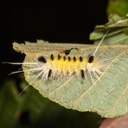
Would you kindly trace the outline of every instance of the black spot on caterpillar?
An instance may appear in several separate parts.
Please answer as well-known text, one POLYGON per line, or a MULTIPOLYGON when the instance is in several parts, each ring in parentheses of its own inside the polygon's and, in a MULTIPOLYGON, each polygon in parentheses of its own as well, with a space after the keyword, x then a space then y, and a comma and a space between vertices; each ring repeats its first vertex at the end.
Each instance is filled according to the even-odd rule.
POLYGON ((54 57, 52 53, 51 56, 51 60, 54 60, 54 57))
POLYGON ((88 58, 88 62, 91 63, 94 61, 94 56, 93 55, 89 55, 88 58))
POLYGON ((44 56, 39 56, 38 59, 38 61, 45 63, 47 62, 44 56))
POLYGON ((51 68, 48 73, 48 78, 50 78, 52 73, 52 72, 51 68))

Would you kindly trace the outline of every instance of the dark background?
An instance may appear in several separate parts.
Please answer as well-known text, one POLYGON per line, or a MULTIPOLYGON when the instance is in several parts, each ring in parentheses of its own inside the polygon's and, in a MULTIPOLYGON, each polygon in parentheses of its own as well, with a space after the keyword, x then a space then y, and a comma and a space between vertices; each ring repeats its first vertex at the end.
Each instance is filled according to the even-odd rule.
MULTIPOLYGON (((36 41, 36 39, 42 39, 47 40, 51 42, 57 42, 88 43, 92 43, 89 39, 89 35, 94 29, 95 25, 107 23, 107 16, 106 12, 107 4, 108 0, 90 0, 82 1, 66 0, 62 1, 62 0, 58 1, 56 0, 51 1, 47 0, 37 1, 38 0, 32 1, 23 0, 21 1, 5 0, 0 2, 0 56, 1 62, 22 62, 23 60, 23 55, 20 54, 15 52, 12 48, 12 43, 15 41, 21 43, 19 42, 30 41, 36 41)), ((0 86, 2 86, 2 84, 7 78, 12 79, 12 78, 17 79, 17 75, 8 76, 8 72, 9 73, 18 69, 18 67, 14 65, 11 65, 1 64, 0 69, 0 86)), ((79 116, 83 116, 82 112, 79 116)), ((74 123, 74 120, 72 120, 72 123, 74 123)), ((71 115, 70 118, 72 117, 71 115)))
MULTIPOLYGON (((32 41, 36 41, 36 39, 42 39, 47 40, 51 42, 64 42, 89 43, 89 35, 94 29, 95 25, 99 24, 103 24, 107 22, 106 8, 107 4, 107 0, 90 0, 82 1, 66 0, 62 1, 62 0, 59 1, 55 0, 51 1, 47 0, 37 1, 38 0, 32 1, 18 1, 20 0, 15 1, 11 0, 12 1, 3 0, 5 1, 0 2, 0 37, 0 41, 1 45, 0 48, 0 58, 2 62, 9 61, 14 62, 18 62, 23 60, 23 57, 14 51, 13 52, 12 46, 12 42, 17 41, 17 42, 32 41)), ((0 79, 3 80, 7 75, 10 72, 17 70, 17 67, 8 65, 9 66, 5 65, 2 64, 0 74, 0 79)))

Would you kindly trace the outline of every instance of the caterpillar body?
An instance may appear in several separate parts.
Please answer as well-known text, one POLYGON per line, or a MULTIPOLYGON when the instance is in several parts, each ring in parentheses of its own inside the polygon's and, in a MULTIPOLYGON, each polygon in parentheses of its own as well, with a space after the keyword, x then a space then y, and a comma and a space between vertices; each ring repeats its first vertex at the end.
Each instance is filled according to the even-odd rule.
MULTIPOLYGON (((36 66, 41 68, 39 69, 43 71, 41 75, 39 76, 43 79, 47 79, 45 80, 51 79, 55 79, 53 78, 59 77, 57 78, 69 77, 73 75, 77 75, 75 76, 80 77, 84 79, 85 79, 86 75, 85 77, 86 72, 95 73, 100 74, 101 72, 101 65, 95 60, 91 60, 92 58, 92 56, 88 57, 76 56, 71 56, 59 55, 61 54, 55 55, 51 54, 47 59, 43 56, 39 56, 37 60, 39 64, 36 66)), ((37 73, 39 72, 37 69, 37 73)))
MULTIPOLYGON (((71 77, 72 75, 76 75, 78 77, 82 77, 80 78, 85 79, 86 77, 87 72, 88 72, 92 81, 93 81, 93 76, 97 78, 101 73, 102 67, 100 63, 95 59, 95 55, 97 51, 103 40, 108 32, 109 31, 107 31, 93 53, 89 54, 87 55, 89 56, 80 56, 80 53, 77 53, 77 56, 74 55, 74 52, 79 51, 79 52, 83 50, 78 48, 82 47, 82 45, 77 46, 77 48, 72 45, 70 49, 68 45, 62 45, 64 46, 68 46, 68 49, 62 50, 58 52, 61 52, 56 54, 52 54, 51 46, 54 45, 54 46, 59 44, 49 44, 49 43, 44 41, 43 43, 43 47, 47 46, 46 47, 45 52, 47 51, 49 54, 45 57, 43 54, 39 56, 38 57, 36 61, 37 62, 38 62, 36 67, 34 71, 38 71, 36 72, 40 75, 35 79, 40 78, 45 79, 47 80, 51 78, 52 79, 56 78, 71 77), (72 54, 71 56, 71 53, 74 49, 75 50, 72 54), (49 47, 50 49, 50 53, 49 51, 49 47), (61 56, 60 53, 63 54, 61 56)), ((24 50, 24 46, 22 45, 21 49, 17 49, 21 51, 24 50)), ((14 49, 19 45, 18 44, 13 45, 15 46, 14 49)), ((60 49, 58 48, 61 48, 57 46, 56 48, 60 49)), ((28 70, 29 71, 34 70, 32 69, 28 70)), ((40 45, 38 42, 36 43, 40 45)), ((40 49, 39 45, 38 48, 39 49, 40 49)), ((56 50, 54 49, 54 51, 58 51, 56 50)), ((29 68, 27 64, 27 67, 29 68)), ((36 58, 35 56, 34 58, 36 58)), ((25 66, 24 64, 23 66, 25 66)), ((32 61, 33 63, 33 60, 32 61)))
MULTIPOLYGON (((24 48, 25 44, 22 44, 14 43, 14 49, 17 51, 21 51, 25 53, 26 55, 25 62, 22 66, 26 76, 33 76, 35 75, 35 78, 33 77, 33 82, 37 80, 37 79, 41 79, 45 81, 60 79, 67 79, 72 76, 74 76, 80 80, 91 79, 92 83, 94 79, 95 79, 102 73, 103 69, 102 64, 99 60, 99 58, 96 58, 96 60, 92 54, 92 50, 90 49, 94 47, 87 47, 86 54, 85 52, 85 48, 82 47, 86 45, 78 45, 77 49, 75 45, 76 44, 72 45, 68 44, 62 46, 65 46, 65 49, 55 50, 53 51, 51 50, 48 55, 47 52, 49 51, 48 47, 46 50, 38 49, 38 53, 36 50, 32 52, 31 51, 31 47, 34 47, 31 45, 35 45, 36 44, 28 43, 26 44, 26 48, 24 48), (68 45, 70 45, 70 47, 69 47, 68 45), (68 50, 67 47, 67 45, 68 46, 68 50), (24 51, 22 50, 23 48, 24 50, 24 51)), ((40 42, 45 46, 48 42, 42 41, 44 42, 40 42)), ((50 44, 50 46, 54 46, 57 47, 57 44, 50 44)))

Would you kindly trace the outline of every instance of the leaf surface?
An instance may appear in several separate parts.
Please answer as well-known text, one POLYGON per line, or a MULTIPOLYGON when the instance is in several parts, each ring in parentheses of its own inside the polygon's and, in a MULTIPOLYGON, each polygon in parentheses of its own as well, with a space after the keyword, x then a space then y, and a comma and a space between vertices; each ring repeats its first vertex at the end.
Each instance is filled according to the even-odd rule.
MULTIPOLYGON (((42 96, 46 97, 55 102, 65 107, 70 109, 74 109, 80 111, 87 111, 96 112, 103 117, 105 117, 109 118, 123 115, 127 112, 128 112, 128 81, 128 45, 113 45, 109 46, 105 45, 107 46, 101 46, 96 56, 98 62, 102 63, 103 68, 101 69, 103 70, 100 76, 96 77, 94 77, 92 81, 87 71, 86 78, 87 79, 82 79, 74 75, 68 78, 58 78, 50 80, 45 80, 41 78, 37 78, 37 73, 33 71, 27 71, 28 67, 23 65, 23 68, 26 81, 30 84, 41 93, 42 96)), ((25 53, 25 58, 24 62, 37 62, 38 64, 38 57, 42 55, 47 58, 52 54, 64 54, 62 53, 61 53, 60 49, 64 47, 70 49, 70 48, 75 47, 77 48, 77 44, 71 45, 67 45, 69 44, 64 45, 56 44, 50 44, 50 47, 54 49, 50 51, 49 45, 48 45, 43 41, 39 41, 38 43, 32 44, 34 43, 28 44, 19 44, 15 43, 14 42, 13 47, 16 51, 25 53)), ((82 45, 78 45, 79 50, 71 52, 69 56, 79 56, 88 57, 89 54, 94 52, 96 47, 96 46, 88 45, 90 46, 82 45)), ((31 68, 33 68, 33 65, 30 65, 31 68)))
POLYGON ((127 14, 128 12, 128 1, 126 0, 109 0, 107 11, 108 14, 117 14, 121 16, 123 16, 127 14))
POLYGON ((97 25, 95 28, 94 33, 93 31, 90 35, 90 40, 94 40, 96 45, 97 44, 98 44, 108 29, 109 31, 103 42, 103 44, 128 44, 128 16, 122 17, 119 16, 115 14, 116 15, 111 15, 110 14, 109 19, 108 23, 107 23, 103 25, 97 25))

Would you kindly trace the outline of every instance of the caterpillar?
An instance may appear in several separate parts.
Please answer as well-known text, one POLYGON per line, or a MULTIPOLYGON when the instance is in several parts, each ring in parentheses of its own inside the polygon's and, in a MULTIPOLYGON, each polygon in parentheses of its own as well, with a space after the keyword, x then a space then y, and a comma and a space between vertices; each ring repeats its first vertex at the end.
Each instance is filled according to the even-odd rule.
MULTIPOLYGON (((85 49, 85 45, 77 44, 77 48, 75 44, 50 44, 49 42, 45 41, 40 41, 36 43, 38 44, 26 42, 26 44, 20 44, 13 42, 13 47, 16 51, 25 53, 26 55, 25 59, 23 63, 17 63, 19 62, 14 63, 8 62, 6 63, 17 65, 22 65, 23 70, 11 72, 10 75, 13 74, 24 72, 24 74, 26 78, 30 76, 31 80, 28 80, 30 85, 40 79, 40 80, 47 81, 47 82, 52 80, 63 79, 67 80, 72 76, 76 76, 74 77, 81 81, 84 80, 89 81, 94 82, 94 79, 98 79, 98 78, 101 74, 103 71, 103 60, 102 62, 98 61, 98 57, 96 58, 95 59, 95 54, 96 54, 99 48, 99 47, 103 41, 109 30, 108 30, 98 45, 93 53, 89 50, 89 52, 87 49, 87 55, 84 55, 85 49), (55 47, 54 49, 52 48, 55 47)), ((22 94, 26 89, 29 85, 20 93, 22 94)))
MULTIPOLYGON (((105 37, 107 33, 106 33, 93 54, 90 53, 88 56, 79 55, 80 53, 76 55, 74 54, 80 51, 79 50, 80 47, 84 47, 81 45, 80 44, 78 49, 78 46, 77 48, 73 47, 67 50, 60 50, 60 52, 58 53, 51 53, 50 55, 50 52, 52 52, 52 50, 49 52, 47 48, 45 51, 45 54, 42 53, 42 55, 40 54, 32 56, 28 56, 28 63, 23 63, 23 69, 24 69, 29 72, 29 71, 33 74, 38 74, 35 80, 39 78, 42 79, 47 80, 59 78, 68 78, 74 75, 79 78, 82 79, 86 79, 87 75, 88 72, 92 81, 93 81, 93 77, 96 78, 102 73, 102 64, 95 59, 95 55, 100 45, 105 37), (34 62, 34 66, 30 63, 29 62, 34 62), (46 51, 47 50, 49 53, 47 56, 46 51), (35 59, 32 58, 37 58, 35 59), (71 53, 72 51, 72 55, 71 53)), ((20 45, 15 43, 14 48, 14 49, 18 50, 17 49, 19 46, 20 45)), ((48 43, 46 42, 43 44, 45 48, 45 45, 48 43)), ((29 55, 29 51, 27 54, 29 55)), ((81 49, 80 49, 81 51, 83 50, 81 49)))
POLYGON ((96 61, 95 61, 93 56, 88 56, 88 58, 80 56, 71 56, 59 55, 61 54, 55 55, 51 54, 47 59, 43 56, 39 56, 37 60, 38 60, 39 65, 38 66, 43 68, 39 68, 42 70, 42 74, 39 76, 43 79, 45 79, 47 80, 51 78, 52 79, 54 79, 56 77, 62 78, 65 77, 69 77, 74 74, 76 74, 77 77, 81 77, 81 78, 85 79, 85 75, 87 71, 91 73, 92 71, 92 73, 96 73, 100 74, 101 72, 101 68, 100 64, 96 61))

